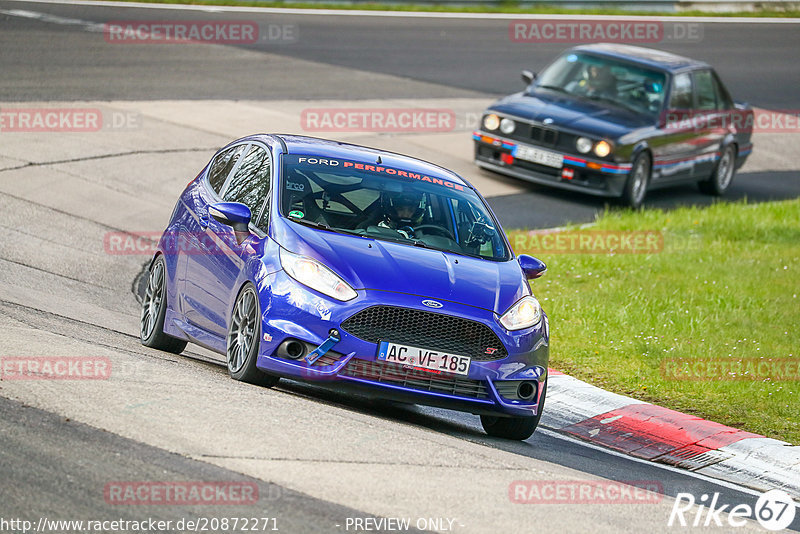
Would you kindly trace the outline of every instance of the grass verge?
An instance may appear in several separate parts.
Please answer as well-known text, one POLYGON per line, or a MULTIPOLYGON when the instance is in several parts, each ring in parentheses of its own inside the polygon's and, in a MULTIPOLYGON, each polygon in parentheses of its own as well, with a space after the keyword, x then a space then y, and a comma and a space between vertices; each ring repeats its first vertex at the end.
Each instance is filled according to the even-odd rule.
POLYGON ((719 202, 707 208, 687 207, 666 212, 658 210, 606 212, 590 230, 595 231, 654 231, 663 236, 663 251, 650 254, 555 254, 541 249, 536 255, 548 264, 548 273, 532 285, 549 316, 552 334, 551 366, 602 388, 746 430, 800 445, 800 383, 797 372, 800 351, 800 199, 789 201, 756 204, 719 202), (792 381, 778 375, 774 367, 765 373, 753 368, 737 368, 738 362, 759 362, 783 359, 783 369, 795 373, 792 381), (718 368, 711 373, 707 364, 716 362, 718 368), (704 367, 690 367, 700 361, 704 367))

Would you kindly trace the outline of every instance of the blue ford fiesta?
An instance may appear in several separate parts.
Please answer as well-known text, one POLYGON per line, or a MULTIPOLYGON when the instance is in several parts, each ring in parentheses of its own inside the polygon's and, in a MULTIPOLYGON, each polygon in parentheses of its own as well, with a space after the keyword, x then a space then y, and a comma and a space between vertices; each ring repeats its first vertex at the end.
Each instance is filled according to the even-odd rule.
POLYGON ((331 383, 382 398, 477 413, 488 435, 525 440, 536 429, 545 399, 549 349, 548 321, 527 281, 543 275, 546 265, 531 256, 514 255, 492 211, 473 187, 455 173, 416 159, 375 149, 300 136, 257 135, 235 141, 218 152, 181 195, 151 263, 141 318, 141 342, 148 347, 180 353, 190 341, 225 355, 229 372, 234 379, 272 387, 282 378, 331 383))

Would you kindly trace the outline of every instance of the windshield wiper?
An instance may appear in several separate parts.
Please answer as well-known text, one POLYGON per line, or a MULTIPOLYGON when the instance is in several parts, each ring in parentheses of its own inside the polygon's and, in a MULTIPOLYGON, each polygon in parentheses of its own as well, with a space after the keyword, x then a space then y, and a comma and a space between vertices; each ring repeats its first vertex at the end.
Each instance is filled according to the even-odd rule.
POLYGON ((319 228, 327 230, 332 230, 331 227, 326 224, 309 220, 290 217, 289 220, 300 224, 316 228, 319 228))
POLYGON ((536 88, 539 88, 551 90, 559 92, 566 94, 573 94, 561 87, 557 86, 544 84, 545 85, 537 85, 536 88))
POLYGON ((641 113, 640 111, 622 102, 612 98, 598 95, 587 95, 586 98, 595 101, 600 101, 607 102, 635 113, 641 113))

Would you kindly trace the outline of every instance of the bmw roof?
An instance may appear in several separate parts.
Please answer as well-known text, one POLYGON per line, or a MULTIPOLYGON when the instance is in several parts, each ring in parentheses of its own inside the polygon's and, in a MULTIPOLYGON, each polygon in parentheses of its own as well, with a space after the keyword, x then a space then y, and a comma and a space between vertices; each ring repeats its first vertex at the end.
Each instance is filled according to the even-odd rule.
POLYGON ((652 67, 673 72, 687 69, 708 68, 708 64, 704 62, 663 51, 631 45, 604 43, 593 44, 574 47, 570 50, 584 52, 631 61, 652 67))

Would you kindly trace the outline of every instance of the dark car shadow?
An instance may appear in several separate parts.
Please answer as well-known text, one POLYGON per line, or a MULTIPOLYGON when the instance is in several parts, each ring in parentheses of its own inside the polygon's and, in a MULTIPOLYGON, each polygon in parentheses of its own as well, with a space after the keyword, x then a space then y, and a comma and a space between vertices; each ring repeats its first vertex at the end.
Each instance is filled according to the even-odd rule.
MULTIPOLYGON (((613 210, 623 210, 628 209, 615 199, 607 199, 586 194, 571 192, 515 180, 516 185, 524 185, 525 192, 508 195, 486 198, 505 229, 526 229, 549 228, 572 224, 590 223, 607 208, 613 210)), ((668 210, 684 206, 708 206, 715 202, 736 202, 745 199, 750 203, 791 199, 800 197, 800 171, 738 173, 728 192, 722 198, 702 194, 695 184, 683 184, 648 192, 644 207, 668 210)), ((498 176, 484 170, 485 176, 498 176)))

